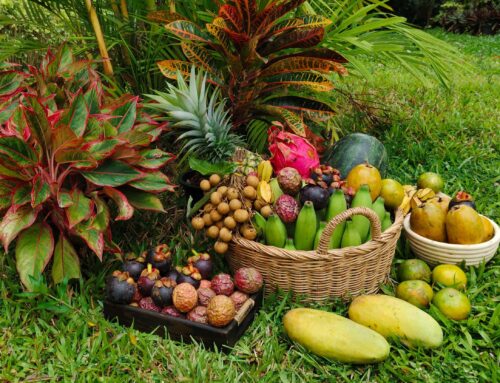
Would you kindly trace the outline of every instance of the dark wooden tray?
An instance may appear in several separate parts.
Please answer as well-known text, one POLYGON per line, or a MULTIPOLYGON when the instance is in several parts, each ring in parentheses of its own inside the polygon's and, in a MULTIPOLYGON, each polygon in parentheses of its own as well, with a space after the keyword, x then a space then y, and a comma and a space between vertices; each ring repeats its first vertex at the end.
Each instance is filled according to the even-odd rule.
POLYGON ((197 323, 183 318, 178 318, 131 306, 116 304, 106 301, 104 303, 104 316, 109 320, 117 320, 119 324, 136 329, 142 332, 153 333, 164 337, 167 332, 170 339, 186 342, 192 342, 193 339, 212 349, 215 344, 219 348, 233 347, 252 322, 257 312, 261 307, 263 294, 262 291, 251 296, 250 299, 238 312, 235 319, 228 325, 222 328, 217 328, 209 325, 197 323))

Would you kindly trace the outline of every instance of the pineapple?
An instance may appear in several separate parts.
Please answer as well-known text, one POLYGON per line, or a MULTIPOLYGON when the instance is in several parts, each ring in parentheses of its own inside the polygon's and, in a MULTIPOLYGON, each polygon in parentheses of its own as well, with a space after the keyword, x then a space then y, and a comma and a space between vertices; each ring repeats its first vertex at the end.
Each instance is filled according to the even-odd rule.
POLYGON ((219 88, 210 94, 207 84, 207 76, 196 72, 194 67, 192 67, 188 84, 179 71, 177 75, 177 87, 169 83, 168 92, 157 91, 155 95, 148 96, 157 103, 150 104, 151 108, 167 114, 172 128, 182 130, 177 139, 183 143, 180 153, 182 157, 181 162, 191 155, 210 162, 219 162, 231 160, 236 148, 242 141, 238 135, 230 132, 232 127, 230 119, 226 110, 224 101, 219 102, 220 94, 219 88))

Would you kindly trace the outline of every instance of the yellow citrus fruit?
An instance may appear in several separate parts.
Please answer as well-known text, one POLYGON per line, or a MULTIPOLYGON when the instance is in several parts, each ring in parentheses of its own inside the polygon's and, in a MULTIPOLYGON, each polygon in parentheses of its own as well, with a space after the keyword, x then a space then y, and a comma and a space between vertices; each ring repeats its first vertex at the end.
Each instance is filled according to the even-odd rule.
POLYGON ((420 175, 417 181, 417 185, 418 189, 422 189, 429 188, 433 190, 436 193, 440 192, 444 186, 444 182, 442 178, 439 174, 432 172, 427 172, 420 175))
POLYGON ((432 280, 434 284, 438 284, 442 285, 446 287, 452 287, 461 290, 466 288, 467 283, 467 279, 466 275, 462 269, 455 265, 443 264, 435 267, 432 272, 432 280))
POLYGON ((367 163, 363 164, 360 164, 354 167, 349 173, 346 179, 347 183, 347 186, 353 188, 356 193, 361 186, 365 184, 369 186, 372 200, 373 202, 379 196, 381 189, 381 177, 380 173, 377 168, 367 163))
POLYGON ((469 315, 471 311, 471 304, 469 300, 466 295, 457 290, 453 288, 444 288, 435 294, 432 303, 447 317, 454 320, 461 320, 466 319, 469 315))
POLYGON ((396 297, 404 300, 416 306, 421 309, 429 307, 431 301, 433 297, 433 291, 431 286, 427 283, 421 280, 408 280, 399 284, 396 289, 396 297))
POLYGON ((397 273, 398 275, 398 280, 401 282, 408 280, 421 280, 427 282, 431 282, 431 270, 427 264, 423 261, 419 259, 408 259, 401 263, 398 267, 397 273))
POLYGON ((402 202, 405 195, 403 187, 399 182, 392 179, 383 179, 381 185, 382 185, 380 195, 384 200, 385 206, 391 209, 395 209, 400 206, 402 202))

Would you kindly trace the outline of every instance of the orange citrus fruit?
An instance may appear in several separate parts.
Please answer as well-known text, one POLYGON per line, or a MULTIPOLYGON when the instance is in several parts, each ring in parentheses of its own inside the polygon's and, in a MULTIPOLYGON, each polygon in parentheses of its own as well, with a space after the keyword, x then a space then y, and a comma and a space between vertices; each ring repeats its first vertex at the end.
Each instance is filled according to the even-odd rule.
POLYGON ((427 283, 421 280, 407 280, 399 284, 396 289, 396 297, 404 300, 422 309, 429 307, 431 301, 433 297, 433 291, 431 286, 427 283))
POLYGON ((447 317, 454 320, 461 320, 466 319, 469 315, 471 311, 471 304, 469 300, 466 295, 457 290, 453 288, 444 288, 435 294, 432 303, 447 317))

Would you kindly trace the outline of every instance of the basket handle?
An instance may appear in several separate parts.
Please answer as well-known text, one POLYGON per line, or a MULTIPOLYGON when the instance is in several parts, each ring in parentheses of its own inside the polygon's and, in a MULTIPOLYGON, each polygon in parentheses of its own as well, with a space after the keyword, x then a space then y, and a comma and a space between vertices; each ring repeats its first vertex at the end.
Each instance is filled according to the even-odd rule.
POLYGON ((382 235, 381 228, 381 224, 380 220, 375 212, 371 209, 364 207, 354 207, 356 208, 351 208, 335 216, 326 226, 320 238, 320 239, 317 251, 320 254, 325 255, 328 253, 328 249, 331 237, 336 227, 341 223, 346 220, 355 215, 362 215, 369 219, 371 226, 372 239, 377 239, 382 235))

